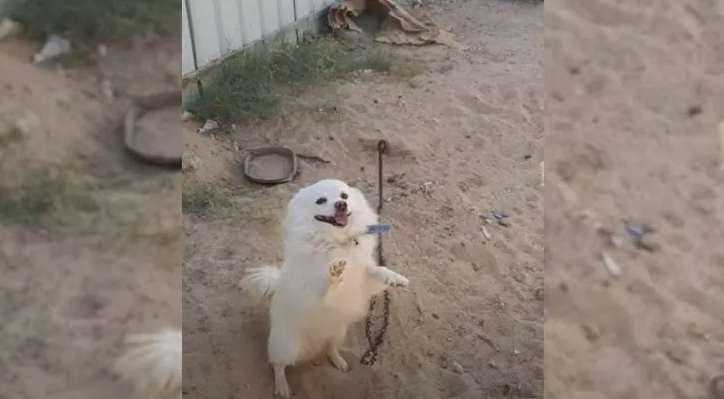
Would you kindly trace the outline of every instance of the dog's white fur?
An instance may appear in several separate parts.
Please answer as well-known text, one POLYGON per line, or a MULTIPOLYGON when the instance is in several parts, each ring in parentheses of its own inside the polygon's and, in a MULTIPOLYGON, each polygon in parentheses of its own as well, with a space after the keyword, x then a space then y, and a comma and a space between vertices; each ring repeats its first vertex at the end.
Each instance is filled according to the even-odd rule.
POLYGON ((150 334, 140 334, 129 336, 126 340, 128 347, 122 356, 118 358, 114 365, 114 371, 123 379, 134 385, 138 393, 150 399, 169 399, 175 396, 181 399, 182 369, 182 333, 180 329, 166 328, 150 334))
POLYGON ((360 191, 338 180, 322 180, 299 191, 289 203, 284 224, 284 261, 281 267, 265 266, 248 269, 240 285, 257 299, 271 296, 270 315, 271 326, 268 344, 268 356, 274 371, 275 396, 286 398, 292 396, 286 377, 286 367, 325 353, 336 368, 345 371, 350 367, 337 350, 344 340, 348 326, 366 317, 371 297, 382 293, 389 286, 407 286, 409 282, 407 278, 385 267, 378 266, 374 258, 376 235, 364 235, 368 226, 378 223, 378 218, 360 191), (346 227, 335 226, 316 220, 315 215, 333 215, 336 201, 347 201, 350 214, 346 227), (327 202, 320 205, 315 202, 323 196, 327 202), (345 200, 343 192, 349 197, 345 200))

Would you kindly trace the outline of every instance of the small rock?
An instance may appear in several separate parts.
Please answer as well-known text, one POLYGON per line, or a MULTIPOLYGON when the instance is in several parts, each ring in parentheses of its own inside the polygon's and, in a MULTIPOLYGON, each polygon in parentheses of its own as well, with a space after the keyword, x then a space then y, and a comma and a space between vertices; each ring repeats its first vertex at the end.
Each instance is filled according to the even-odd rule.
POLYGON ((521 352, 515 349, 513 351, 514 356, 515 355, 519 355, 521 352))
POLYGON ((590 341, 594 341, 598 338, 600 334, 598 330, 593 326, 586 324, 585 324, 581 326, 581 327, 585 337, 587 339, 590 341))
POLYGON ((418 297, 415 302, 415 306, 417 311, 421 314, 424 314, 424 308, 422 303, 419 297, 418 297))
POLYGON ((218 129, 220 125, 216 121, 209 119, 204 124, 198 131, 200 133, 210 133, 218 129))
POLYGON ((97 49, 98 51, 99 56, 104 57, 106 56, 108 51, 107 46, 103 45, 104 44, 99 44, 97 49))
POLYGON ((20 118, 15 121, 15 125, 20 132, 25 136, 31 135, 36 132, 42 128, 43 124, 41 120, 38 115, 31 111, 26 110, 20 118))
POLYGON ((600 255, 601 259, 604 265, 611 275, 616 278, 620 276, 622 271, 620 267, 607 252, 601 250, 600 255))
POLYGON ((166 76, 170 82, 174 82, 180 79, 181 72, 179 68, 180 68, 180 63, 176 60, 172 60, 166 65, 165 72, 166 76))
POLYGON ((56 73, 60 76, 62 77, 66 77, 67 76, 67 72, 65 68, 61 65, 60 64, 56 64, 55 69, 56 73))
POLYGON ((689 353, 687 349, 683 346, 675 346, 665 351, 666 356, 675 363, 680 364, 686 363, 689 357, 689 353))
POLYGON ((464 373, 464 369, 462 365, 456 362, 453 362, 451 365, 451 370, 456 373, 459 374, 460 374, 464 373))
POLYGON ((481 229, 484 236, 487 240, 491 240, 492 236, 488 230, 483 226, 481 226, 481 229))
POLYGON ((643 238, 634 241, 634 245, 639 249, 650 252, 657 252, 661 250, 661 246, 659 244, 652 242, 647 239, 643 238))
POLYGON ((101 83, 101 93, 102 91, 104 97, 108 100, 112 100, 113 99, 115 95, 113 87, 111 82, 107 79, 103 79, 101 83))
POLYGON ((420 88, 424 86, 425 82, 425 81, 424 77, 418 76, 417 76, 410 79, 409 79, 408 83, 410 87, 415 88, 420 88))
POLYGON ((19 34, 22 30, 22 26, 18 23, 10 19, 3 19, 0 23, 0 40, 11 38, 19 34))
POLYGON ((620 247, 623 245, 624 241, 623 237, 619 235, 611 235, 609 239, 609 242, 615 247, 620 247))
POLYGON ((194 116, 191 112, 185 111, 182 113, 181 120, 184 122, 192 120, 194 117, 194 116))
POLYGON ((693 105, 695 106, 691 106, 687 111, 688 116, 691 117, 697 116, 703 112, 703 108, 699 105, 693 105))
POLYGON ((39 53, 34 54, 33 59, 36 64, 52 61, 63 55, 70 54, 72 50, 71 42, 66 39, 57 35, 51 34, 42 48, 39 53))
POLYGON ((183 158, 182 161, 182 170, 185 171, 192 171, 197 170, 200 162, 198 159, 191 157, 187 157, 189 158, 183 158))
POLYGON ((498 368, 497 364, 492 360, 489 361, 489 366, 493 368, 498 368))

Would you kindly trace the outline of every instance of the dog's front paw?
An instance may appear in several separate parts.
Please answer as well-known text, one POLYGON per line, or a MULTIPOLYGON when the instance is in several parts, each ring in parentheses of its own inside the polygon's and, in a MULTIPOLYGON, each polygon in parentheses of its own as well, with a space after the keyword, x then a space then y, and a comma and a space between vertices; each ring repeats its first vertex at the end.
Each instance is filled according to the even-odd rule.
POLYGON ((392 287, 405 287, 409 286, 409 280, 405 277, 397 273, 391 271, 385 275, 385 283, 392 287))
POLYGON ((338 283, 342 281, 342 275, 346 267, 346 261, 341 259, 332 261, 329 266, 329 273, 330 283, 334 284, 338 283))

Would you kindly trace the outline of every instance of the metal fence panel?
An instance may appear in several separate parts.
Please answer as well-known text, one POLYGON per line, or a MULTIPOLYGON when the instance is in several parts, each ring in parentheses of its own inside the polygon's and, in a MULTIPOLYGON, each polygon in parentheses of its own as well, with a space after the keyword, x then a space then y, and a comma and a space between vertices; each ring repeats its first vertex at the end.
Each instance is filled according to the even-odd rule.
POLYGON ((183 64, 183 74, 186 75, 203 68, 226 54, 240 49, 263 38, 274 34, 296 22, 306 20, 316 13, 333 4, 336 0, 183 0, 182 16, 183 20, 182 38, 183 64))

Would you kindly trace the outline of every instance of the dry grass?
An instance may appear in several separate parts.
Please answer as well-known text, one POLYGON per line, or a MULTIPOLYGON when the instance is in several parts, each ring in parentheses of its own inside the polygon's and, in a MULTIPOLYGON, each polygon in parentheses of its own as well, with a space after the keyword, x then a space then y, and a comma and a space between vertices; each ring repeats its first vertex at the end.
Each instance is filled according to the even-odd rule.
POLYGON ((353 77, 361 72, 376 72, 398 77, 407 78, 420 74, 424 69, 421 62, 402 57, 376 47, 349 49, 332 39, 322 39, 295 45, 280 41, 269 44, 256 46, 229 58, 215 72, 208 85, 204 87, 203 95, 195 98, 190 105, 189 110, 202 119, 212 119, 223 122, 240 122, 270 118, 276 116, 284 99, 294 96, 303 90, 313 85, 353 77))
POLYGON ((67 166, 37 164, 25 166, 22 171, 12 173, 0 169, 0 225, 18 225, 30 227, 44 226, 53 222, 60 222, 74 212, 98 211, 98 203, 93 185, 81 177, 74 168, 67 166))
POLYGON ((33 37, 42 39, 50 33, 61 35, 74 41, 90 43, 102 42, 128 42, 138 34, 153 33, 165 36, 175 36, 180 34, 181 4, 180 0, 4 0, 0 13, 23 24, 28 33, 33 37))

